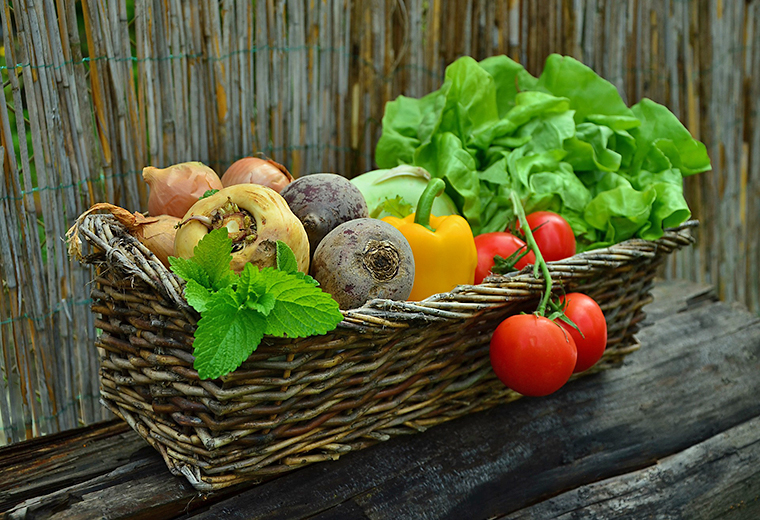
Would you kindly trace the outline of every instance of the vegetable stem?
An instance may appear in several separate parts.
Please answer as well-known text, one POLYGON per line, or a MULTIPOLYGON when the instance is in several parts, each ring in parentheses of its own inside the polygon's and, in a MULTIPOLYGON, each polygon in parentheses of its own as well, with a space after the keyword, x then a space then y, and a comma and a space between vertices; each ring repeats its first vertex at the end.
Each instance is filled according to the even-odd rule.
POLYGON ((539 268, 545 279, 545 290, 538 308, 536 314, 544 317, 546 309, 551 297, 551 292, 553 284, 548 267, 538 247, 526 218, 524 209, 516 193, 511 191, 510 196, 520 223, 522 229, 525 235, 526 242, 535 255, 536 261, 534 268, 534 276, 538 279, 539 268))
POLYGON ((430 225, 430 218, 433 204, 436 198, 442 194, 445 188, 445 181, 439 178, 433 178, 428 183, 425 189, 419 199, 415 215, 414 222, 432 231, 435 231, 430 225))

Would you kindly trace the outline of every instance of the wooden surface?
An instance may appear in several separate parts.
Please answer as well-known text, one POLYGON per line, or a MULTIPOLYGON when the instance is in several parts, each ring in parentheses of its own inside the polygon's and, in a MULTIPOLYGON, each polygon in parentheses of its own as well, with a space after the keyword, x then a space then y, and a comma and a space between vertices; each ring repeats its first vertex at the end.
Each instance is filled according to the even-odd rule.
POLYGON ((328 463, 316 464, 258 485, 249 485, 206 496, 198 495, 182 478, 170 476, 158 454, 120 422, 109 422, 29 441, 0 449, 0 518, 25 519, 52 518, 80 519, 99 518, 287 519, 410 518, 474 519, 623 518, 760 519, 760 318, 738 306, 715 301, 711 289, 686 282, 661 282, 656 285, 655 301, 646 308, 648 316, 639 334, 642 348, 628 357, 623 367, 572 382, 557 393, 545 398, 528 398, 440 425, 420 434, 395 439, 328 463))

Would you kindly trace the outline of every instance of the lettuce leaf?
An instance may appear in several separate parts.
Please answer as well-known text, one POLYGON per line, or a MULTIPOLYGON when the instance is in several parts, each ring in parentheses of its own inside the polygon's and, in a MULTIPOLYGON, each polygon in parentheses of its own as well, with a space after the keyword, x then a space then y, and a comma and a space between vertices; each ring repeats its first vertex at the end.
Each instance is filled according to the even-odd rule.
POLYGON ((710 162, 705 146, 695 138, 667 108, 645 98, 629 109, 615 86, 572 57, 549 55, 539 78, 531 75, 519 64, 503 55, 479 61, 464 56, 448 66, 441 88, 419 99, 401 96, 386 105, 381 134, 374 154, 377 165, 383 169, 411 163, 446 181, 446 190, 476 234, 505 229, 515 218, 509 196, 513 189, 521 198, 526 211, 549 210, 562 214, 575 230, 579 251, 611 244, 636 236, 648 239, 659 238, 665 228, 678 225, 691 217, 683 192, 683 177, 710 170, 710 162))

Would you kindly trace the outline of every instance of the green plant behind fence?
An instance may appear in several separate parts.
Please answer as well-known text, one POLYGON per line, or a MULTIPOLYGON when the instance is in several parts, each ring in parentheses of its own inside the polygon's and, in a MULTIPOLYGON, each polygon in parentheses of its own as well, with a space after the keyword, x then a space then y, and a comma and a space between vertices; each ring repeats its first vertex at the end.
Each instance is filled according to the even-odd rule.
POLYGON ((259 151, 288 166, 295 175, 326 170, 351 176, 371 169, 385 102, 401 94, 418 97, 439 87, 445 66, 459 56, 509 55, 536 75, 549 52, 574 55, 615 84, 630 105, 645 96, 667 105, 708 148, 716 171, 687 181, 686 196, 701 225, 696 246, 674 256, 665 274, 716 284, 723 299, 740 301, 760 313, 760 277, 757 265, 760 221, 760 75, 760 2, 656 1, 567 0, 498 2, 398 0, 374 2, 257 2, 232 0, 170 1, 25 0, 2 3, 3 55, 0 67, 6 102, 0 109, 3 180, 0 184, 0 266, 0 441, 15 441, 86 424, 106 417, 98 402, 98 381, 89 288, 93 273, 68 260, 63 235, 76 218, 94 202, 108 201, 133 210, 145 210, 147 191, 141 177, 142 168, 200 159, 221 173, 233 160, 259 151))

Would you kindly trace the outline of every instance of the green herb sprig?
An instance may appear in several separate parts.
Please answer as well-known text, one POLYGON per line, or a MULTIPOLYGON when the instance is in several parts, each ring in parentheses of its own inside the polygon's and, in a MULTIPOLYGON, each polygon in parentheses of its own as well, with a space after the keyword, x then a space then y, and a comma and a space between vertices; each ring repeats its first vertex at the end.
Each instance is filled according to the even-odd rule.
POLYGON ((186 259, 174 257, 169 258, 172 271, 186 281, 185 296, 188 302, 202 316, 198 322, 193 345, 194 365, 201 379, 215 379, 234 371, 258 346, 265 335, 293 338, 324 334, 334 329, 343 318, 336 301, 329 294, 322 292, 314 278, 298 271, 296 259, 291 249, 282 241, 277 242, 277 268, 260 268, 248 263, 239 275, 230 268, 232 244, 225 227, 209 232, 196 246, 193 257, 186 259))

